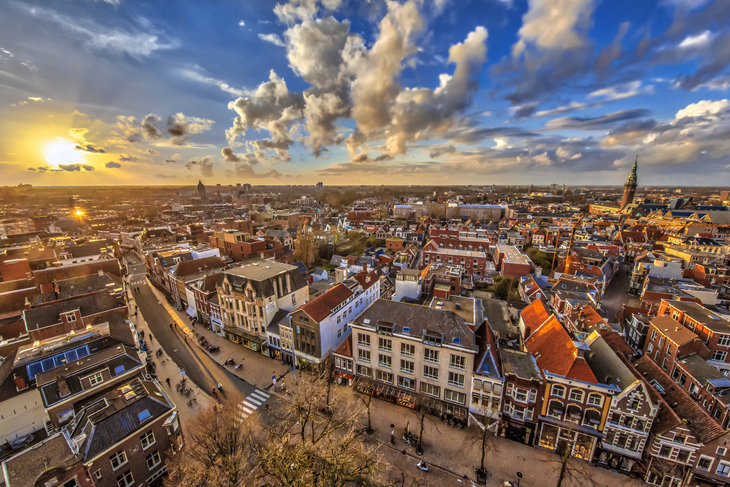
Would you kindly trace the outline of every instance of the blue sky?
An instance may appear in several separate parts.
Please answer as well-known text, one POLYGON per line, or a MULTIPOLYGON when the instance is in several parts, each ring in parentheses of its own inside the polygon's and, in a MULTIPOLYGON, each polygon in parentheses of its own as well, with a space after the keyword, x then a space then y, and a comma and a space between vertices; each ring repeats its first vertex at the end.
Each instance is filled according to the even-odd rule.
POLYGON ((730 2, 719 0, 598 1, 594 0, 438 0, 381 1, 324 0, 197 2, 184 1, 142 2, 131 0, 60 0, 56 2, 6 2, 0 24, 0 166, 5 184, 168 184, 249 182, 255 184, 474 184, 622 184, 638 153, 640 185, 718 185, 730 175, 730 69, 730 2))

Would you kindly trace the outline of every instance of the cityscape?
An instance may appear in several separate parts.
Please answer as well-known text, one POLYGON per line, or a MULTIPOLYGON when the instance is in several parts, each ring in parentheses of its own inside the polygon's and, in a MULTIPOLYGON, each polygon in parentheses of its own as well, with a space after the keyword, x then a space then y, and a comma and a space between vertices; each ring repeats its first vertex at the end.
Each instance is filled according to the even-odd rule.
POLYGON ((730 485, 730 140, 730 3, 720 0, 597 1, 593 0, 301 0, 144 3, 133 0, 8 1, 0 18, 0 474, 0 487, 212 486, 231 487, 723 486, 730 485))

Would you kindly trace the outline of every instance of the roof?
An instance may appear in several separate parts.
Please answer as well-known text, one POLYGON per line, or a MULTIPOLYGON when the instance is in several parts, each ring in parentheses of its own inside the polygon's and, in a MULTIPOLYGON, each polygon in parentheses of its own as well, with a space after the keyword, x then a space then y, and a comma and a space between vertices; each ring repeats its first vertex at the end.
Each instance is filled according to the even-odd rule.
POLYGON ((6 474, 5 483, 10 486, 34 486, 41 475, 50 468, 59 468, 64 469, 72 467, 77 461, 64 436, 60 433, 56 433, 42 442, 30 448, 22 450, 4 462, 6 474))
POLYGON ((45 269, 33 271, 33 277, 38 288, 45 284, 66 279, 94 274, 101 270, 104 272, 109 272, 117 276, 121 276, 121 268, 118 261, 111 259, 107 260, 97 261, 71 265, 65 265, 61 267, 53 267, 45 269))
POLYGON ((586 382, 597 383, 596 378, 584 358, 578 355, 578 348, 562 325, 553 314, 547 321, 530 335, 525 341, 525 348, 534 355, 541 370, 545 370, 550 373, 586 382))
POLYGON ((548 312, 544 304, 541 300, 536 300, 522 310, 521 317, 526 328, 529 328, 529 333, 533 332, 549 318, 548 312))
POLYGON ((671 415, 658 415, 652 427, 652 431, 656 434, 666 433, 683 422, 700 442, 705 444, 724 434, 724 430, 698 403, 693 400, 685 390, 674 381, 648 356, 644 356, 634 363, 635 368, 639 371, 648 382, 656 381, 664 389, 663 399, 669 406, 675 417, 679 419, 679 423, 672 421, 671 415))
POLYGON ((393 324, 393 332, 408 335, 421 339, 426 332, 438 333, 443 334, 443 344, 461 347, 476 351, 474 333, 460 316, 450 311, 436 309, 413 304, 397 302, 381 298, 377 300, 353 321, 358 325, 371 327, 375 327, 378 322, 393 324), (408 331, 403 330, 408 327, 408 331))
POLYGON ((698 303, 685 301, 670 301, 669 305, 683 312, 692 319, 697 321, 715 332, 724 333, 730 333, 730 321, 723 319, 720 314, 713 311, 698 303))
POLYGON ((333 354, 349 357, 353 357, 352 350, 352 334, 348 334, 341 344, 333 351, 333 354))
POLYGON ((593 373, 600 382, 605 384, 618 386, 623 391, 637 381, 636 377, 611 348, 601 335, 596 330, 585 340, 585 344, 589 346, 591 353, 587 355, 586 360, 593 373))
POLYGON ((701 387, 705 386, 707 382, 712 382, 714 386, 719 386, 719 383, 726 383, 722 387, 730 387, 730 380, 712 366, 708 364, 706 360, 694 353, 678 359, 678 363, 684 368, 700 383, 701 387))
POLYGON ((41 307, 29 310, 25 310, 23 313, 27 331, 37 330, 46 327, 55 325, 61 322, 60 314, 78 309, 80 310, 81 317, 85 317, 97 314, 106 311, 119 308, 127 308, 123 300, 107 293, 99 293, 99 294, 81 297, 59 302, 53 302, 41 307))
POLYGON ((143 423, 150 423, 173 410, 175 406, 155 383, 137 378, 108 392, 103 397, 107 402, 101 402, 102 397, 96 397, 90 400, 67 428, 72 439, 85 432, 87 436, 79 444, 79 451, 85 461, 95 457, 139 429, 143 423), (140 413, 146 410, 150 416, 146 419, 140 419, 140 413))
POLYGON ((261 281, 274 277, 278 275, 298 268, 295 266, 274 261, 267 261, 259 263, 249 264, 240 267, 236 267, 225 271, 225 274, 245 277, 247 279, 261 281))
POLYGON ((514 332, 511 316, 507 302, 499 300, 482 298, 481 300, 484 311, 484 316, 488 322, 492 330, 502 338, 510 338, 514 332))
POLYGON ((379 278, 378 274, 374 269, 368 273, 362 271, 354 275, 353 278, 359 283, 363 290, 366 290, 378 282, 379 278))
POLYGON ((174 272, 175 276, 180 277, 198 274, 209 270, 221 268, 225 266, 224 260, 216 256, 211 256, 193 260, 181 261, 177 266, 174 272))
POLYGON ((340 283, 317 297, 300 308, 303 311, 316 322, 320 322, 330 315, 335 308, 354 294, 345 284, 340 283))
POLYGON ((697 335, 685 327, 668 315, 658 316, 651 319, 651 323, 670 340, 679 346, 680 346, 693 340, 698 337, 697 335))
POLYGON ((530 353, 504 348, 500 350, 500 355, 503 373, 505 377, 509 374, 512 374, 519 378, 530 380, 541 380, 542 376, 533 356, 530 353))

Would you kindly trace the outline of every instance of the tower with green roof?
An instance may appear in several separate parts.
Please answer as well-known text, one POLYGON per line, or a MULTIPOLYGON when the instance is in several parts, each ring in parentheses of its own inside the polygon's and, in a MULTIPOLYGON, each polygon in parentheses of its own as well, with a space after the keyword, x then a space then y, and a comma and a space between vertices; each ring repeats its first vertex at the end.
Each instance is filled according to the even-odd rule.
POLYGON ((637 186, 637 176, 638 154, 634 163, 632 170, 624 186, 624 191, 622 200, 621 205, 621 209, 625 208, 629 204, 633 202, 633 201, 637 186))

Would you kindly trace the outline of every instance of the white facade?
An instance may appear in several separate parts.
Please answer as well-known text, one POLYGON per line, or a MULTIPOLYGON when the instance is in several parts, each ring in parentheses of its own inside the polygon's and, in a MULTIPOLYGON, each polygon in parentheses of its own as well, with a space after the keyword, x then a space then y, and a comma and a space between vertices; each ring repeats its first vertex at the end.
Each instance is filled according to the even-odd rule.
POLYGON ((394 301, 400 301, 405 298, 416 300, 419 298, 422 292, 422 281, 418 276, 414 276, 403 274, 398 274, 395 285, 395 292, 391 299, 394 301))

